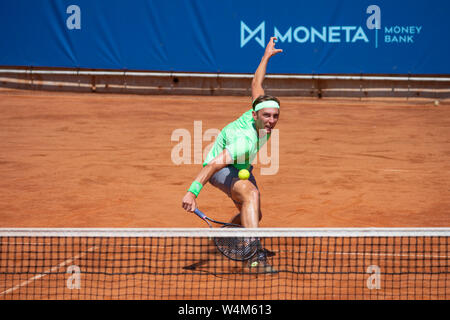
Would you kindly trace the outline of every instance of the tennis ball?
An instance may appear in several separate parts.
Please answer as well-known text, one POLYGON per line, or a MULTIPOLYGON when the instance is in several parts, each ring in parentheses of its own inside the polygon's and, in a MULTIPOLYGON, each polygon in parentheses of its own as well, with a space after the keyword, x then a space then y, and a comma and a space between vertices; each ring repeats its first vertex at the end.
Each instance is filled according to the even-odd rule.
POLYGON ((439 106, 439 100, 434 100, 434 104, 435 106, 439 106))
POLYGON ((250 176, 250 172, 248 170, 244 169, 243 169, 239 171, 238 175, 241 180, 247 180, 250 176))

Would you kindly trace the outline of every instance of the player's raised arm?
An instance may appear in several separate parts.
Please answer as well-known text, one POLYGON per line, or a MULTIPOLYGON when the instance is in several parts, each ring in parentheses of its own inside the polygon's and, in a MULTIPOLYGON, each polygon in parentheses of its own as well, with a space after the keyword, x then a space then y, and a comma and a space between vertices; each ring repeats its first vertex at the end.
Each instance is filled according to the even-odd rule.
POLYGON ((269 42, 266 47, 265 52, 257 69, 254 75, 252 82, 252 102, 258 97, 265 94, 262 85, 265 77, 267 65, 268 62, 271 57, 276 54, 283 51, 282 49, 275 49, 275 43, 276 37, 271 37, 269 42))

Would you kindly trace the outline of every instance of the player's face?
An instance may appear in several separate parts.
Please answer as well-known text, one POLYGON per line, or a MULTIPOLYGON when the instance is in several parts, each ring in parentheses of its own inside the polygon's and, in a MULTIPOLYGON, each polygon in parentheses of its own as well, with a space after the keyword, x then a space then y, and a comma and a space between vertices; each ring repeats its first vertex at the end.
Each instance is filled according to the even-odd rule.
POLYGON ((264 129, 266 133, 266 134, 270 134, 272 130, 275 126, 276 125, 279 118, 279 109, 277 108, 265 108, 263 109, 262 109, 257 112, 253 112, 253 116, 255 121, 256 130, 257 129, 259 133, 259 130, 264 129))

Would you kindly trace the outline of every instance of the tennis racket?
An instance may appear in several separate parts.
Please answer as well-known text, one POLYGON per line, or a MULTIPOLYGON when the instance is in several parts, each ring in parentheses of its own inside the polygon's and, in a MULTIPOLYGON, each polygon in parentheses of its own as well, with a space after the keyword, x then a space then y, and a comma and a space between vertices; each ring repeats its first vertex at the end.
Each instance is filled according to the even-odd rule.
MULTIPOLYGON (((228 258, 232 260, 239 261, 244 261, 248 260, 254 256, 260 247, 260 242, 258 238, 252 237, 216 237, 213 239, 216 246, 221 253, 228 258)), ((207 223, 210 228, 214 228, 211 223, 222 225, 222 228, 242 228, 242 226, 237 224, 221 222, 210 218, 205 214, 198 209, 195 209, 194 213, 203 220, 207 223)))

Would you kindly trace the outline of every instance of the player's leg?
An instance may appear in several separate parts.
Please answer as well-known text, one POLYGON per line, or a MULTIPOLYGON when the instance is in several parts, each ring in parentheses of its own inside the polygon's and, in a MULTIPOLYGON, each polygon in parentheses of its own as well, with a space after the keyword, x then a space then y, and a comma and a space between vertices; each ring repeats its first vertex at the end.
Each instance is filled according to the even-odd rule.
MULTIPOLYGON (((230 222, 236 224, 242 224, 241 217, 242 207, 242 203, 238 202, 234 200, 233 201, 235 205, 238 210, 238 213, 232 218, 230 222)), ((262 218, 262 214, 261 209, 260 207, 259 214, 259 220, 260 222, 262 218)))
MULTIPOLYGON (((241 223, 243 225, 248 228, 253 228, 258 227, 258 222, 262 217, 260 209, 260 198, 257 186, 248 180, 239 180, 234 183, 232 189, 232 198, 240 211, 240 213, 234 217, 233 222, 241 223)), ((248 261, 248 265, 250 272, 259 273, 276 273, 277 271, 268 261, 269 256, 274 254, 261 246, 258 238, 259 247, 255 255, 248 261)))
POLYGON ((235 217, 236 221, 238 218, 244 227, 251 228, 257 228, 259 221, 261 217, 260 206, 260 194, 258 189, 251 181, 247 180, 238 180, 233 183, 231 190, 231 196, 235 203, 238 202, 241 208, 239 217, 235 217))
MULTIPOLYGON (((240 180, 238 176, 238 171, 235 167, 230 165, 218 171, 211 177, 209 181, 211 184, 225 193, 231 198, 237 207, 240 213, 233 218, 233 221, 246 227, 258 227, 258 222, 262 217, 260 209, 259 192, 254 176, 251 174, 248 180, 240 180)), ((250 173, 254 167, 250 167, 249 169, 250 173)))

